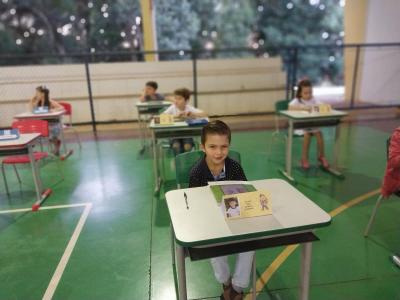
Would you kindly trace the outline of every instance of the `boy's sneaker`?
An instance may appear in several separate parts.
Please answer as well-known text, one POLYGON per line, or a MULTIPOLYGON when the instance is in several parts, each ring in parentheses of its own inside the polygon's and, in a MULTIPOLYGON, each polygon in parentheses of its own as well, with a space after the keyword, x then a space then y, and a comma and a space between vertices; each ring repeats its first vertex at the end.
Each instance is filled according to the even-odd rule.
POLYGON ((245 299, 242 297, 244 297, 243 292, 239 293, 233 288, 231 288, 230 298, 226 298, 232 300, 241 300, 245 299))
POLYGON ((321 164, 323 168, 328 169, 329 167, 329 163, 325 157, 324 156, 320 156, 318 159, 321 164))

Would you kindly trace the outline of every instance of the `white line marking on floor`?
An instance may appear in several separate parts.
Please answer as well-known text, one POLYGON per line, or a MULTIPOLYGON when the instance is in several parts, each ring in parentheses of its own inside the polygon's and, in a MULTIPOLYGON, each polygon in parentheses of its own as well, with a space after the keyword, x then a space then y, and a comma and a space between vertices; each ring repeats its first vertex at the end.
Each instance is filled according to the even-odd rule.
POLYGON ((81 216, 75 229, 67 246, 53 275, 44 295, 42 299, 47 300, 53 299, 52 298, 61 278, 67 264, 80 234, 88 216, 92 207, 92 203, 86 203, 86 206, 81 216))

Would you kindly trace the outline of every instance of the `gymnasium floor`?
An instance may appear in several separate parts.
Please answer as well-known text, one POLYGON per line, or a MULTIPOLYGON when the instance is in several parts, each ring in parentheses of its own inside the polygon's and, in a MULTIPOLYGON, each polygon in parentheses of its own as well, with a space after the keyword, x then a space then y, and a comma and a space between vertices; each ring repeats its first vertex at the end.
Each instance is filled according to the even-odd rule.
MULTIPOLYGON (((34 200, 34 191, 29 168, 21 170, 24 183, 20 190, 12 171, 8 168, 8 177, 13 184, 11 198, 6 198, 2 181, 0 184, 0 299, 40 299, 45 295, 54 299, 176 299, 171 267, 169 219, 165 203, 164 192, 174 188, 174 178, 170 160, 165 161, 166 177, 167 181, 159 197, 153 197, 153 183, 152 160, 149 152, 139 155, 140 141, 121 134, 116 130, 105 139, 84 141, 81 153, 74 144, 75 153, 60 165, 66 179, 60 181, 56 162, 49 162, 41 170, 44 184, 54 190, 43 206, 48 207, 33 214, 28 211, 34 200)), ((385 142, 390 133, 398 124, 398 120, 344 124, 341 134, 341 150, 339 162, 346 176, 345 181, 335 178, 315 167, 306 173, 297 167, 300 153, 301 139, 295 139, 295 176, 299 179, 298 189, 333 216, 332 225, 316 232, 321 240, 313 245, 310 299, 349 299, 353 300, 400 299, 400 270, 391 263, 388 256, 394 252, 400 253, 400 224, 397 219, 400 213, 400 203, 394 199, 384 202, 378 213, 377 220, 369 238, 363 238, 363 231, 378 194, 386 158, 385 142)), ((259 295, 257 299, 297 299, 299 267, 299 248, 280 247, 257 252, 257 266, 259 295)), ((272 146, 271 156, 267 156, 272 130, 259 129, 255 131, 234 131, 232 148, 241 152, 243 166, 249 180, 269 178, 281 178, 277 170, 284 164, 284 138, 278 138, 272 146)), ((208 261, 188 263, 188 299, 219 299, 220 287, 215 281, 208 261)), ((324 131, 327 150, 332 148, 334 135, 330 128, 324 131)), ((313 142, 311 157, 316 157, 313 142)))

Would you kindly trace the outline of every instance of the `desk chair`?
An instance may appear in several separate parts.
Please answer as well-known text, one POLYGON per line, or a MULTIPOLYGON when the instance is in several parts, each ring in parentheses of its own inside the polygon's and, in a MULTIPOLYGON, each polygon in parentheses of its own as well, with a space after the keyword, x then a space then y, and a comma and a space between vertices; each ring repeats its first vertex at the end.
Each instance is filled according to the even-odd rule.
MULTIPOLYGON (((279 125, 279 112, 283 110, 288 110, 289 106, 289 100, 285 99, 286 100, 280 100, 275 103, 275 114, 274 118, 275 126, 275 130, 272 134, 271 142, 269 144, 267 156, 270 157, 272 150, 272 144, 275 143, 275 137, 276 139, 281 133, 285 140, 286 143, 287 139, 287 132, 286 127, 287 129, 287 125, 286 123, 285 130, 282 130, 279 125)), ((294 133, 294 137, 300 137, 303 135, 295 134, 294 133)))
POLYGON ((80 138, 78 133, 72 124, 72 106, 70 103, 64 102, 59 102, 60 105, 64 107, 65 113, 64 115, 67 116, 67 122, 63 122, 63 130, 72 130, 78 143, 80 149, 82 148, 80 138))
MULTIPOLYGON (((188 187, 189 183, 189 175, 192 168, 196 162, 204 156, 204 151, 192 151, 180 154, 175 157, 176 173, 177 188, 179 189, 188 187)), ((256 291, 256 252, 253 259, 252 270, 252 279, 253 299, 255 299, 256 291)), ((175 269, 175 262, 174 233, 172 229, 172 223, 171 226, 171 244, 172 262, 174 273, 174 279, 176 283, 177 281, 175 269)), ((241 156, 239 152, 230 150, 228 156, 239 163, 241 163, 241 156)))
POLYGON ((279 120, 279 111, 286 110, 288 110, 289 104, 289 100, 285 99, 286 100, 280 100, 275 103, 275 114, 274 118, 275 126, 275 130, 272 135, 276 135, 280 133, 279 120))
MULTIPOLYGON (((372 213, 366 228, 364 233, 364 237, 368 237, 370 231, 373 224, 374 223, 377 212, 378 209, 382 202, 383 198, 382 194, 380 194, 373 209, 372 213)), ((386 149, 387 153, 386 154, 388 160, 389 154, 389 149, 391 137, 387 141, 386 145, 386 149)), ((400 198, 400 190, 395 192, 392 194, 400 198)))
MULTIPOLYGON (((162 172, 164 179, 166 175, 165 166, 165 158, 168 156, 173 157, 175 156, 175 152, 172 147, 169 140, 163 140, 157 145, 158 147, 157 151, 158 150, 160 154, 159 157, 161 157, 161 160, 162 172)), ((178 155, 188 153, 197 152, 201 152, 203 151, 198 151, 199 149, 199 143, 194 137, 193 140, 194 143, 191 151, 178 154, 178 155)), ((171 163, 171 169, 175 168, 176 161, 172 160, 171 163)))
MULTIPOLYGON (((18 129, 20 133, 40 133, 42 138, 48 138, 49 134, 48 126, 48 122, 44 120, 22 120, 20 121, 15 121, 11 124, 13 129, 18 129)), ((5 165, 12 165, 14 169, 17 178, 21 187, 21 180, 19 174, 17 170, 16 165, 21 164, 29 164, 30 160, 28 155, 14 155, 12 156, 8 156, 3 159, 1 165, 2 173, 7 195, 9 195, 9 190, 5 173, 5 165)), ((42 160, 48 156, 48 152, 41 151, 39 152, 35 151, 33 154, 35 163, 42 160)))

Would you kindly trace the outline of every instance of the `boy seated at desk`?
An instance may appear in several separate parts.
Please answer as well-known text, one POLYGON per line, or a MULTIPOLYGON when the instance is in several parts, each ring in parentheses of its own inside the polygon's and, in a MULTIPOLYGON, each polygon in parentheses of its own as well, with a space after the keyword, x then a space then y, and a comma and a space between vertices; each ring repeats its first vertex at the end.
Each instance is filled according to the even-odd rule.
POLYGON ((153 81, 150 81, 145 84, 145 87, 142 92, 140 98, 139 97, 140 102, 151 101, 159 101, 164 100, 164 96, 158 93, 157 92, 158 86, 157 82, 153 81))
MULTIPOLYGON (((176 117, 181 118, 194 118, 205 117, 207 116, 203 111, 192 106, 188 104, 190 97, 190 91, 185 88, 181 88, 174 91, 174 103, 163 112, 165 114, 170 114, 176 117)), ((182 138, 180 139, 172 139, 170 142, 175 154, 176 155, 180 153, 191 151, 194 145, 193 138, 182 138)))
MULTIPOLYGON (((203 127, 201 138, 201 149, 205 154, 204 158, 200 159, 193 167, 190 173, 189 183, 189 187, 194 187, 207 186, 209 181, 217 181, 234 180, 247 181, 246 177, 242 168, 239 163, 233 160, 228 157, 229 148, 231 140, 231 132, 229 127, 222 121, 217 120, 209 123, 203 127)), ((243 299, 243 290, 247 287, 249 283, 254 251, 238 253, 234 272, 231 276, 227 256, 212 258, 211 262, 217 281, 222 284, 223 292, 220 299, 231 299, 238 300, 243 299)))
MULTIPOLYGON (((61 111, 64 109, 62 105, 51 99, 50 98, 49 89, 44 86, 38 86, 36 89, 35 95, 32 97, 29 103, 29 111, 33 112, 35 109, 40 108, 47 107, 49 111, 61 111)), ((61 124, 57 122, 49 122, 49 140, 53 147, 53 154, 58 156, 60 151, 61 141, 59 138, 61 131, 61 124)))

